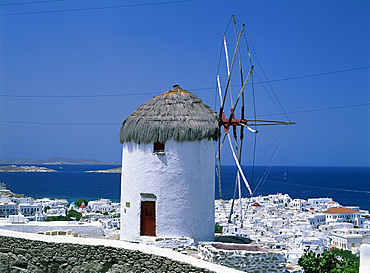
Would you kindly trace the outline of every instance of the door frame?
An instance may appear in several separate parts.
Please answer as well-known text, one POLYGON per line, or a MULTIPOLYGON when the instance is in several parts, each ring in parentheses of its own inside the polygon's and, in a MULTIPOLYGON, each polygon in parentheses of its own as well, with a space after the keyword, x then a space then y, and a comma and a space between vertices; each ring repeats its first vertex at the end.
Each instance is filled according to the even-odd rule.
POLYGON ((156 214, 156 201, 157 199, 155 195, 150 193, 141 193, 140 214, 140 236, 156 236, 156 230, 157 226, 156 219, 157 219, 156 214), (145 202, 152 203, 154 215, 153 214, 154 219, 152 219, 154 222, 154 229, 153 234, 144 234, 145 232, 143 224, 144 220, 143 213, 143 203, 145 202))

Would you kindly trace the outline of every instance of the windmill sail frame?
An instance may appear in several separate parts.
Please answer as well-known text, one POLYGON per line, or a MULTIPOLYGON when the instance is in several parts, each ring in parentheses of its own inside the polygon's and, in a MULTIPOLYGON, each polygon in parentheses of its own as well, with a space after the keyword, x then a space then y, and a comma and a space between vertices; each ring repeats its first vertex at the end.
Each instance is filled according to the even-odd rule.
MULTIPOLYGON (((226 38, 227 29, 222 38, 222 44, 225 52, 227 79, 227 82, 223 92, 221 82, 221 78, 219 70, 216 77, 218 95, 220 98, 220 108, 218 112, 219 126, 220 136, 218 142, 218 149, 216 159, 218 162, 218 178, 220 199, 222 199, 221 184, 221 152, 224 142, 227 137, 233 158, 237 167, 237 173, 233 200, 229 218, 230 222, 233 211, 234 201, 236 197, 236 189, 238 188, 240 207, 240 216, 242 219, 242 199, 240 177, 242 179, 252 198, 253 190, 245 175, 241 166, 242 152, 244 133, 244 127, 254 134, 258 134, 257 126, 288 125, 296 124, 288 119, 288 121, 281 121, 257 119, 256 114, 253 119, 245 119, 244 91, 249 81, 253 77, 254 65, 252 64, 251 55, 247 44, 247 53, 249 58, 250 66, 249 72, 246 78, 243 77, 241 49, 240 45, 245 27, 244 23, 238 33, 235 18, 233 14, 232 19, 236 41, 232 59, 230 64, 228 53, 229 52, 228 45, 226 38), (231 81, 235 64, 237 58, 240 70, 241 86, 237 99, 234 104, 231 88, 231 81), (230 99, 230 110, 227 116, 225 112, 228 92, 230 99), (241 100, 240 113, 240 118, 236 118, 237 106, 241 100), (231 138, 231 130, 233 135, 234 143, 231 138), (239 132, 239 141, 238 138, 238 130, 239 132)), ((230 19, 229 26, 231 21, 230 19)))

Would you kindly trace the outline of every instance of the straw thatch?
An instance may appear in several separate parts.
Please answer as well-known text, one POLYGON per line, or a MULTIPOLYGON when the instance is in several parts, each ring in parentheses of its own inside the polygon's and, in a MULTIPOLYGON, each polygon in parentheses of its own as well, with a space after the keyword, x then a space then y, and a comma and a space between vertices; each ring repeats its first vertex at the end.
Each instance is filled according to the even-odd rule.
POLYGON ((181 88, 174 84, 174 88, 155 97, 139 107, 129 116, 122 122, 120 133, 120 143, 130 142, 141 143, 145 144, 157 142, 165 143, 168 140, 174 140, 178 142, 191 141, 197 141, 205 139, 217 140, 219 136, 217 114, 197 97, 193 94, 181 88))

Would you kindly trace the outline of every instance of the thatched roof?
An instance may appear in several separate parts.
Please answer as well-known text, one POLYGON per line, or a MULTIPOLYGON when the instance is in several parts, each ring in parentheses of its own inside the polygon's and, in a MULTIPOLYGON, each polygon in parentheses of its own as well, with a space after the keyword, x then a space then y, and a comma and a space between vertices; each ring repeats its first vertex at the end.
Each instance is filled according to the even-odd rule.
POLYGON ((174 84, 174 88, 155 97, 139 107, 129 116, 122 122, 120 133, 120 143, 131 142, 147 144, 157 142, 165 143, 168 140, 174 140, 178 142, 191 141, 196 141, 206 139, 217 140, 219 136, 217 114, 197 97, 193 94, 174 84))

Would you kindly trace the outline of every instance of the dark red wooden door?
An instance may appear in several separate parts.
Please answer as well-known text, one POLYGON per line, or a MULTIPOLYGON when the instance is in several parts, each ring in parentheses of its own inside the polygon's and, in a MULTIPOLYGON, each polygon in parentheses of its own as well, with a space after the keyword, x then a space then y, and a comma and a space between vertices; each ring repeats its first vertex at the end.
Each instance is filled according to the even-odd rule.
POLYGON ((141 204, 141 230, 140 235, 143 236, 156 236, 156 229, 155 208, 155 201, 142 201, 141 204))

